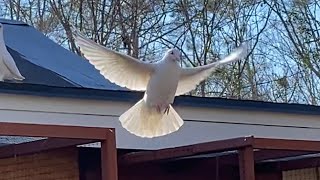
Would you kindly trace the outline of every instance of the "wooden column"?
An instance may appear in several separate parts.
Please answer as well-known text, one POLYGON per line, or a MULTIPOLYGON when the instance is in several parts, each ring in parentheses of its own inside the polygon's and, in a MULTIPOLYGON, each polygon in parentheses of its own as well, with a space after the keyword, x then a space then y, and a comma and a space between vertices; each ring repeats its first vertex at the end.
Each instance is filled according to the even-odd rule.
POLYGON ((239 166, 240 180, 255 180, 255 172, 254 165, 255 167, 254 156, 253 148, 252 146, 248 146, 248 147, 241 148, 239 151, 239 166))
POLYGON ((115 130, 113 129, 109 129, 106 135, 106 139, 102 141, 101 142, 101 166, 102 180, 118 180, 117 160, 117 152, 116 145, 115 130))

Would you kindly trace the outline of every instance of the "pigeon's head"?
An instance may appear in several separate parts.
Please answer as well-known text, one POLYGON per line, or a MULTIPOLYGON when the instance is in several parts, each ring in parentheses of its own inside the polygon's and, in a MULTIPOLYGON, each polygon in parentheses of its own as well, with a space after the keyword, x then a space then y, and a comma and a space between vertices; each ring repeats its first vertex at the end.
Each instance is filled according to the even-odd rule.
POLYGON ((172 60, 178 62, 181 60, 181 54, 179 50, 174 48, 170 49, 165 53, 167 54, 164 56, 170 60, 172 60))

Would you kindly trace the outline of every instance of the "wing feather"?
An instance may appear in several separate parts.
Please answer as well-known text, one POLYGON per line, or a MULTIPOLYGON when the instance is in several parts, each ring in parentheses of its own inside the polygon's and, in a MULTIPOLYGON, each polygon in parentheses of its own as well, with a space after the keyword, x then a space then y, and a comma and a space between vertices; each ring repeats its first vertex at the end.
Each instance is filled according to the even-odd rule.
POLYGON ((151 75, 154 70, 154 64, 144 62, 127 55, 114 51, 100 45, 89 39, 85 37, 78 31, 74 30, 74 38, 76 43, 80 48, 81 53, 83 53, 84 57, 89 60, 89 61, 105 78, 114 83, 122 87, 125 87, 129 89, 138 91, 142 91, 146 90, 147 85, 151 75))
POLYGON ((204 80, 213 73, 217 66, 225 64, 236 61, 246 56, 247 54, 247 48, 245 44, 244 44, 237 48, 230 54, 224 58, 216 62, 207 65, 191 68, 183 68, 180 77, 176 93, 175 95, 178 96, 186 93, 196 88, 197 85, 204 80))
POLYGON ((6 50, 7 51, 3 53, 3 58, 2 58, 4 62, 4 63, 12 74, 13 75, 13 79, 22 80, 23 80, 26 78, 22 76, 14 60, 8 51, 6 50))

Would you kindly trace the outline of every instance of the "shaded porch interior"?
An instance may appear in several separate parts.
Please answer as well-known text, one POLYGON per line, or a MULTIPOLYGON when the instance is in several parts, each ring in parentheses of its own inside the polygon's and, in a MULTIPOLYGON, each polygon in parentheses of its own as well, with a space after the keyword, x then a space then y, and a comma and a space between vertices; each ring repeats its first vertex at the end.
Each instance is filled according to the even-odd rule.
POLYGON ((175 179, 199 179, 234 180, 238 179, 245 180, 262 180, 269 179, 278 180, 283 179, 283 173, 292 170, 318 167, 320 164, 320 141, 291 140, 285 139, 257 138, 253 137, 244 137, 204 143, 186 146, 152 151, 140 151, 125 153, 120 156, 118 161, 119 173, 119 179, 160 179, 172 180, 175 179))
POLYGON ((99 177, 103 180, 117 179, 117 155, 115 137, 115 130, 112 128, 105 128, 72 126, 52 125, 27 124, 19 123, 10 123, 0 122, 0 139, 3 141, 0 145, 0 169, 1 175, 0 179, 50 179, 80 179, 79 164, 78 166, 79 157, 78 146, 81 146, 93 143, 99 143, 101 147, 99 150, 99 177))
POLYGON ((67 126, 45 125, 6 123, 0 123, 0 134, 3 137, 13 136, 32 137, 32 140, 24 140, 21 142, 0 145, 0 171, 1 169, 1 163, 5 160, 19 161, 19 157, 30 155, 34 157, 47 154, 52 159, 60 156, 56 154, 63 154, 62 158, 69 159, 76 151, 76 159, 79 180, 99 179, 106 180, 112 179, 133 180, 155 179, 154 180, 163 179, 170 180, 183 179, 190 180, 196 177, 200 179, 233 180, 239 179, 244 180, 264 180, 269 179, 278 180, 283 179, 283 172, 306 168, 314 168, 320 166, 320 141, 297 140, 248 137, 243 137, 203 143, 179 147, 154 150, 138 150, 116 149, 114 129, 110 128, 99 128, 67 126), (90 147, 88 144, 99 142, 99 147, 90 147), (52 157, 51 152, 57 152, 52 157))

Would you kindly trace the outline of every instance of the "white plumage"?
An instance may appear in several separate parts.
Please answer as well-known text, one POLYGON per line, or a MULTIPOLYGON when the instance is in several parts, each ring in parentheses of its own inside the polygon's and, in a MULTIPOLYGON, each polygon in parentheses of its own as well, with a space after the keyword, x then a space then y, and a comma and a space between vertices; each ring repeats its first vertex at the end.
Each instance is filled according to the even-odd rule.
POLYGON ((25 79, 21 74, 18 69, 15 63, 15 62, 10 54, 7 50, 4 40, 3 31, 3 26, 0 22, 0 81, 9 80, 21 80, 25 79))
POLYGON ((132 90, 145 91, 144 97, 132 107, 120 116, 119 119, 123 127, 128 131, 137 136, 151 138, 166 135, 176 131, 183 125, 183 121, 171 105, 173 103, 175 96, 184 94, 196 88, 199 83, 205 79, 214 71, 217 66, 238 60, 246 56, 246 48, 243 44, 228 56, 221 60, 207 65, 193 68, 181 68, 179 65, 181 54, 177 49, 171 49, 167 51, 163 58, 159 62, 153 63, 147 63, 126 55, 113 51, 102 46, 85 37, 74 28, 74 36, 76 44, 80 47, 80 50, 83 54, 100 72, 105 78, 118 85, 132 90))

